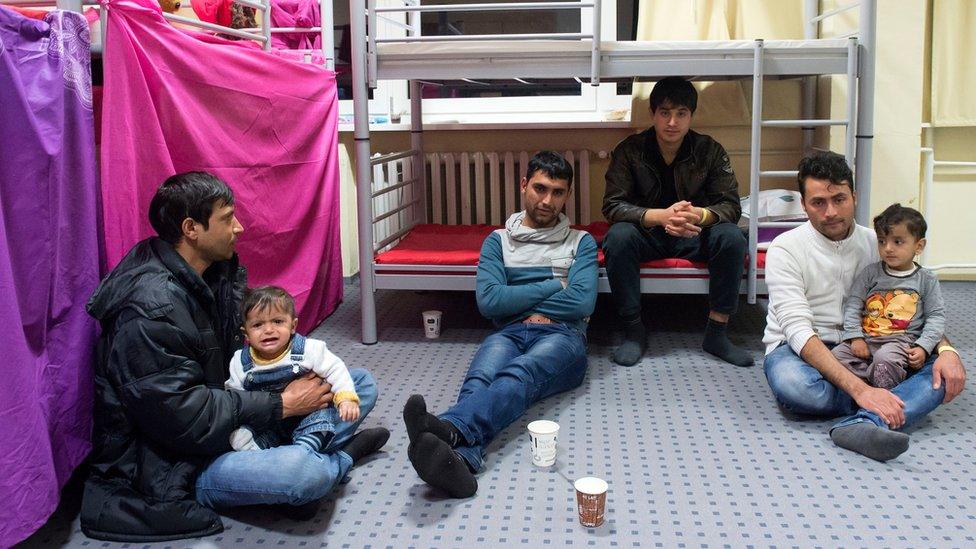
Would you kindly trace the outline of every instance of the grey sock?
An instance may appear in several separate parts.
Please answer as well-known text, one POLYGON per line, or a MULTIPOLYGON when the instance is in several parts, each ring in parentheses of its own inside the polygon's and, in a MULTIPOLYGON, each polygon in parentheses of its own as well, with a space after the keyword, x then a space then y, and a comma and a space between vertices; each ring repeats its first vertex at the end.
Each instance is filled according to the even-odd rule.
POLYGON ((647 343, 646 329, 640 319, 630 322, 624 329, 623 336, 623 341, 614 352, 613 357, 613 361, 618 364, 624 366, 631 366, 637 363, 642 357, 646 349, 647 343))
POLYGON ((884 462, 894 458, 905 452, 909 446, 910 437, 906 434, 883 428, 868 422, 860 422, 832 429, 829 436, 837 446, 858 453, 875 460, 884 462))
POLYGON ((702 345, 703 350, 729 363, 742 367, 753 366, 753 358, 748 352, 734 345, 727 337, 727 324, 709 319, 706 326, 705 333, 702 345))

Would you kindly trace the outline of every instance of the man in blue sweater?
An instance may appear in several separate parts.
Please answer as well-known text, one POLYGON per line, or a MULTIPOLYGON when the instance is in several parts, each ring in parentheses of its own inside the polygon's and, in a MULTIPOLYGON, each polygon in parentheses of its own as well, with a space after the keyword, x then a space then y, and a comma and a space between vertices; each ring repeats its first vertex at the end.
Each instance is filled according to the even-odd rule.
POLYGON ((571 191, 573 169, 561 155, 543 150, 532 158, 520 184, 524 210, 511 215, 505 226, 489 235, 482 246, 477 273, 477 301, 480 312, 500 328, 484 341, 471 362, 456 404, 438 417, 428 412, 422 395, 411 395, 402 412, 410 441, 408 457, 422 480, 456 498, 470 497, 478 490, 474 474, 482 469, 486 446, 504 429, 523 415, 527 408, 545 397, 580 386, 586 370, 586 333, 588 318, 595 306, 597 290, 597 247, 591 234, 570 228, 568 218, 560 212, 571 191))

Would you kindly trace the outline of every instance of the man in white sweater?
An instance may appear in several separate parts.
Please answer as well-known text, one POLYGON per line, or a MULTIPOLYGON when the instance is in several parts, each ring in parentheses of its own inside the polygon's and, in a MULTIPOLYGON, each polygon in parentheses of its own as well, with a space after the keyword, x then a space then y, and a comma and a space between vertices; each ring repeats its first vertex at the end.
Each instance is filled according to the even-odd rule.
POLYGON ((844 418, 830 429, 830 437, 839 446, 879 461, 893 459, 908 449, 909 436, 897 431, 918 421, 942 403, 950 401, 962 391, 965 381, 965 371, 958 354, 944 338, 924 363, 911 365, 919 369, 892 390, 871 387, 840 364, 829 349, 843 340, 843 302, 856 274, 869 264, 878 261, 877 240, 873 230, 854 224, 856 197, 853 192, 853 176, 843 156, 830 152, 819 152, 803 159, 799 166, 799 189, 809 222, 777 237, 771 244, 766 257, 765 278, 769 293, 767 324, 763 340, 766 345, 765 373, 775 398, 784 409, 797 414, 844 418))

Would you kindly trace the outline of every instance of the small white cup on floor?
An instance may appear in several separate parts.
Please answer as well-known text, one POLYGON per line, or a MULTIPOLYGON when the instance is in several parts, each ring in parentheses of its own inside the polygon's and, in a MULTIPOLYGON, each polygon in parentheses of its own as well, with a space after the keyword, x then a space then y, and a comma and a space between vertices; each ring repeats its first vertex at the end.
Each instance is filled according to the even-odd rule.
POLYGON ((441 326, 442 312, 438 310, 429 310, 422 313, 425 337, 431 339, 438 338, 441 330, 441 326))
POLYGON ((559 425, 555 422, 547 420, 537 420, 528 424, 527 428, 530 436, 532 459, 534 465, 541 467, 546 467, 551 466, 555 463, 559 425))

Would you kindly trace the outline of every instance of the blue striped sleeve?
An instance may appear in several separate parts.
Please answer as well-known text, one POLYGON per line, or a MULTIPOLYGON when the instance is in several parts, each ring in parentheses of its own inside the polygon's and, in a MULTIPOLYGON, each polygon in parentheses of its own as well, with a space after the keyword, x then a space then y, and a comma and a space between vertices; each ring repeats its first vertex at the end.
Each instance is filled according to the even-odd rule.
POLYGON ((479 310, 483 316, 492 320, 498 320, 512 317, 531 310, 542 301, 563 288, 557 279, 550 279, 518 285, 509 285, 506 274, 500 236, 496 233, 492 233, 485 239, 480 254, 476 282, 476 296, 479 310))

